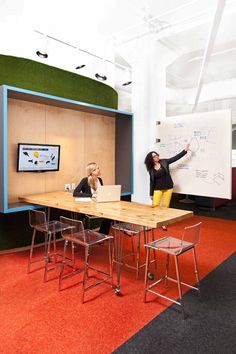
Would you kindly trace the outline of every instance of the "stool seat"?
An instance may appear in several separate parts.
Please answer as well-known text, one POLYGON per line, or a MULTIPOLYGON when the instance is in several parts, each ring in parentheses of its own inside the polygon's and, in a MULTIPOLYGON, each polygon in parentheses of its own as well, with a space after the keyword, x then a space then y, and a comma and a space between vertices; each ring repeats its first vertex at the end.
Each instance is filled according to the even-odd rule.
POLYGON ((97 244, 101 243, 100 242, 110 238, 110 236, 105 235, 95 231, 87 229, 84 230, 79 232, 78 232, 70 234, 71 233, 66 234, 66 233, 63 234, 63 238, 71 242, 85 246, 91 246, 97 244))
POLYGON ((152 230, 151 228, 129 223, 117 223, 112 226, 112 229, 115 230, 115 229, 117 230, 131 232, 129 233, 135 234, 139 233, 143 231, 148 231, 152 230))
POLYGON ((159 250, 163 252, 175 255, 177 255, 186 251, 193 247, 192 243, 172 237, 170 236, 171 237, 166 237, 162 239, 158 240, 157 240, 146 245, 146 247, 155 248, 153 249, 159 250))
POLYGON ((64 224, 63 225, 60 221, 54 220, 41 224, 39 224, 34 226, 36 230, 43 232, 51 233, 56 232, 60 232, 63 227, 68 228, 68 225, 64 224))

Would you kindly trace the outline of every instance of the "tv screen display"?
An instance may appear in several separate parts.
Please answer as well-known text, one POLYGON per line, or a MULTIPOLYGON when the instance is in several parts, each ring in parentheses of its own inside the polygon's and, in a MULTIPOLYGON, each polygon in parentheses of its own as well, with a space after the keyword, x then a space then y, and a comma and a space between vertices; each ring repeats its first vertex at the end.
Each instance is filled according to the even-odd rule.
POLYGON ((60 155, 60 145, 40 144, 18 143, 17 170, 19 172, 38 172, 55 171, 59 171, 60 155))

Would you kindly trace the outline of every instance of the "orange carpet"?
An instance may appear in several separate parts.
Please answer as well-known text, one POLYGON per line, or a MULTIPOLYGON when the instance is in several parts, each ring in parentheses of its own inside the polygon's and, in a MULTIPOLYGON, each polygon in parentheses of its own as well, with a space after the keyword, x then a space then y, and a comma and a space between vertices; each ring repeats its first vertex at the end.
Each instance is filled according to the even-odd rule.
MULTIPOLYGON (((122 296, 118 298, 107 284, 101 285, 89 291, 86 295, 87 302, 82 305, 80 301, 81 283, 64 291, 58 293, 58 280, 56 279, 43 283, 43 275, 42 270, 26 275, 28 252, 0 256, 1 287, 0 294, 0 353, 8 353, 69 353, 110 353, 132 336, 157 315, 164 311, 168 303, 161 299, 152 300, 151 295, 149 303, 143 304, 143 271, 141 272, 140 279, 136 280, 133 271, 126 268, 122 269, 121 286, 122 296)), ((195 216, 193 218, 169 227, 168 234, 175 236, 179 235, 183 227, 199 221, 203 222, 200 244, 197 248, 197 254, 201 279, 231 255, 236 249, 235 221, 195 216)), ((184 266, 183 279, 194 283, 192 272, 192 261, 191 254, 185 254, 180 265, 184 266)), ((165 294, 177 296, 175 289, 171 287, 165 294)), ((164 231, 156 230, 158 237, 166 235, 164 231)))

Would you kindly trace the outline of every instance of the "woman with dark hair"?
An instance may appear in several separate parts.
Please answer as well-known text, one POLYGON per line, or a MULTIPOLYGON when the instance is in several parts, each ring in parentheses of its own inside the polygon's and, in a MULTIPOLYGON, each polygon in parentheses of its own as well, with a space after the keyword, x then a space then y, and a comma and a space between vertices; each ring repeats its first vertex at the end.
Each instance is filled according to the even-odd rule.
POLYGON ((170 174, 169 167, 170 164, 175 162, 181 158, 186 155, 189 150, 189 143, 180 153, 173 157, 166 159, 160 159, 159 155, 156 151, 152 151, 148 153, 146 157, 144 162, 149 173, 150 177, 150 196, 152 200, 152 206, 155 207, 160 205, 160 204, 164 207, 169 207, 173 191, 173 182, 170 174))

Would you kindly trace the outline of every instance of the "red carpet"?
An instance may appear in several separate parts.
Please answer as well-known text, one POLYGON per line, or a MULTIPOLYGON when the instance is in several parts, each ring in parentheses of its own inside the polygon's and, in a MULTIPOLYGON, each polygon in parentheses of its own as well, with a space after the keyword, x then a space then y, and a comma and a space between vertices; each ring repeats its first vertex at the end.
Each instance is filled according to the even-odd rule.
MULTIPOLYGON (((141 272, 140 280, 135 280, 134 270, 122 269, 121 287, 123 297, 117 297, 108 285, 104 284, 89 291, 86 295, 87 302, 82 305, 80 301, 81 284, 58 293, 58 280, 54 279, 44 284, 42 270, 26 275, 28 252, 0 256, 1 282, 0 305, 0 320, 1 326, 0 339, 0 349, 1 353, 71 353, 110 353, 166 308, 167 303, 160 299, 143 304, 143 272, 141 272)), ((169 227, 168 233, 157 230, 159 237, 168 234, 177 236, 183 227, 199 221, 203 222, 200 244, 197 248, 197 254, 201 279, 231 255, 236 249, 235 221, 194 216, 194 218, 169 227)), ((181 263, 184 267, 184 280, 193 282, 191 254, 185 254, 181 263)), ((177 294, 173 288, 167 291, 169 295, 177 294)))

